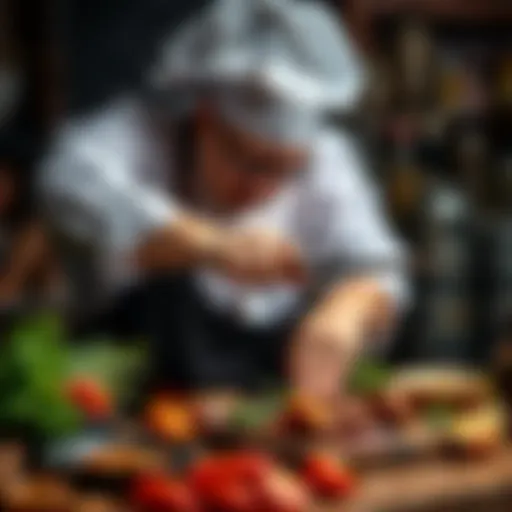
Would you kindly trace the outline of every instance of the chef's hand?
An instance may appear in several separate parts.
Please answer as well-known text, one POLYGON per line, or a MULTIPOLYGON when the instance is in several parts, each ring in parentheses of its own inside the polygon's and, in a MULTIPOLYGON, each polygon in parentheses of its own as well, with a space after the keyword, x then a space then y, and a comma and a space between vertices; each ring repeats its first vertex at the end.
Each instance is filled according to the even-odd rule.
POLYGON ((211 265, 227 275, 241 282, 262 284, 277 282, 291 282, 296 283, 303 282, 306 278, 305 266, 297 248, 278 234, 265 231, 247 230, 233 230, 221 234, 210 257, 211 265))
POLYGON ((229 229, 193 215, 182 213, 179 217, 161 229, 157 230, 145 239, 144 243, 134 252, 134 263, 147 272, 178 270, 185 268, 205 267, 214 269, 241 282, 264 284, 278 282, 302 282, 306 277, 305 266, 297 248, 278 234, 252 229, 229 229))
POLYGON ((344 317, 341 310, 338 315, 327 312, 313 313, 299 328, 292 342, 290 360, 291 382, 293 389, 300 394, 326 402, 335 401, 341 391, 353 364, 359 353, 359 349, 364 335, 360 323, 356 318, 344 317))

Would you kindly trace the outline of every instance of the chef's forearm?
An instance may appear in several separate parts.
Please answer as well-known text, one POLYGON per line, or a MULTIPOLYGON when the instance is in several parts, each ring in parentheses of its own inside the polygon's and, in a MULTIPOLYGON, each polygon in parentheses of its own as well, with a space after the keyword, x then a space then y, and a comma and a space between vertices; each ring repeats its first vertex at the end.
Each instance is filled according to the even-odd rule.
POLYGON ((155 230, 144 239, 136 250, 136 259, 138 266, 144 270, 152 271, 165 270, 177 270, 189 268, 209 261, 217 250, 220 238, 220 230, 211 222, 189 215, 181 214, 165 225, 155 230))
POLYGON ((326 316, 339 323, 340 329, 344 331, 347 338, 351 338, 353 343, 357 344, 362 343, 376 333, 389 331, 392 327, 397 315, 396 300, 382 284, 379 278, 361 276, 342 281, 330 288, 328 292, 321 298, 313 310, 311 315, 326 316))
POLYGON ((355 362, 366 350, 368 341, 372 338, 373 330, 389 326, 393 313, 393 302, 377 280, 366 277, 354 277, 337 283, 317 302, 298 330, 291 355, 292 381, 294 385, 308 393, 313 393, 331 399, 338 394, 340 382, 346 381, 355 362))

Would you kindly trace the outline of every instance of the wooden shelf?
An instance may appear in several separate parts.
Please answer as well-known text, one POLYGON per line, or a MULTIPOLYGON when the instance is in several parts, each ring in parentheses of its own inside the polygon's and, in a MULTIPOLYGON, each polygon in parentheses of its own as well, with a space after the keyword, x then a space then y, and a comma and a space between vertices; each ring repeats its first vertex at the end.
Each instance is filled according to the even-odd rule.
POLYGON ((348 504, 343 510, 357 512, 371 510, 378 510, 390 512, 426 512, 456 510, 463 510, 504 512, 510 510, 510 502, 512 490, 512 453, 509 448, 504 450, 493 459, 479 462, 456 463, 438 462, 412 467, 406 467, 393 470, 387 470, 371 475, 364 479, 360 495, 352 504, 348 504))
POLYGON ((492 22, 507 23, 512 21, 512 2, 493 0, 484 1, 478 0, 366 0, 363 7, 371 17, 389 16, 406 12, 412 12, 439 21, 481 22, 486 23, 492 22))
POLYGON ((375 23, 378 22, 391 20, 398 15, 411 13, 423 17, 430 23, 440 26, 457 26, 464 29, 468 27, 487 27, 508 28, 512 23, 512 0, 343 0, 340 4, 344 18, 353 31, 361 47, 369 51, 376 46, 375 37, 375 23))

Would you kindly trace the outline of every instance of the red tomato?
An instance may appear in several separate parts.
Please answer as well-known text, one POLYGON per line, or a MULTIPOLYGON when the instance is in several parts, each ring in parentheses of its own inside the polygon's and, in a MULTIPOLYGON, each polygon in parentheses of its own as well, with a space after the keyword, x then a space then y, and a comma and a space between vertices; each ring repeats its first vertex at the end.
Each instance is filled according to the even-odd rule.
POLYGON ((303 476, 305 481, 313 493, 325 498, 339 499, 349 496, 357 485, 353 474, 339 462, 335 458, 324 455, 318 454, 310 456, 306 461, 304 467, 303 476))
POLYGON ((249 483, 256 483, 265 477, 273 468, 272 460, 264 454, 253 451, 240 451, 227 456, 225 461, 226 467, 230 468, 230 471, 239 478, 249 483))
POLYGON ((255 512, 259 510, 257 504, 258 497, 257 490, 260 483, 265 477, 271 467, 271 462, 263 455, 251 452, 241 452, 222 455, 206 459, 198 463, 191 471, 189 478, 191 488, 208 507, 228 512, 255 512))
POLYGON ((267 512, 306 512, 310 510, 311 499, 306 486, 290 473, 279 470, 274 470, 267 474, 259 489, 260 503, 259 510, 264 510, 267 512))
POLYGON ((210 492, 213 487, 217 485, 217 482, 220 478, 220 474, 217 467, 217 460, 214 458, 204 458, 192 466, 189 472, 187 480, 192 490, 201 496, 210 492))
POLYGON ((71 401, 90 419, 97 420, 104 419, 112 415, 113 409, 112 399, 109 393, 97 382, 91 379, 78 379, 68 383, 68 395, 71 401))
POLYGON ((134 482, 130 495, 132 505, 144 512, 197 512, 199 508, 192 493, 185 483, 174 479, 162 476, 145 476, 138 479, 134 482))
POLYGON ((213 490, 208 499, 205 500, 205 503, 216 510, 220 510, 224 512, 257 512, 255 496, 250 487, 244 482, 233 479, 227 479, 213 490))

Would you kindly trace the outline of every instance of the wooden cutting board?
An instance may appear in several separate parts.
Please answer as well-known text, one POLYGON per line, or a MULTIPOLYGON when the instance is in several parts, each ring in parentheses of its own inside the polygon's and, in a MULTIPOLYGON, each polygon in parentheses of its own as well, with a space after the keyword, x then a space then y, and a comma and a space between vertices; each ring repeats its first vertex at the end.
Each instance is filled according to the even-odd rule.
MULTIPOLYGON (((512 510, 512 448, 507 448, 493 459, 479 462, 465 463, 431 462, 412 469, 405 467, 378 471, 364 479, 357 497, 343 508, 343 512, 456 512, 460 510, 466 512, 496 512, 512 510)), ((332 512, 340 510, 339 506, 319 507, 317 512, 332 512)))

